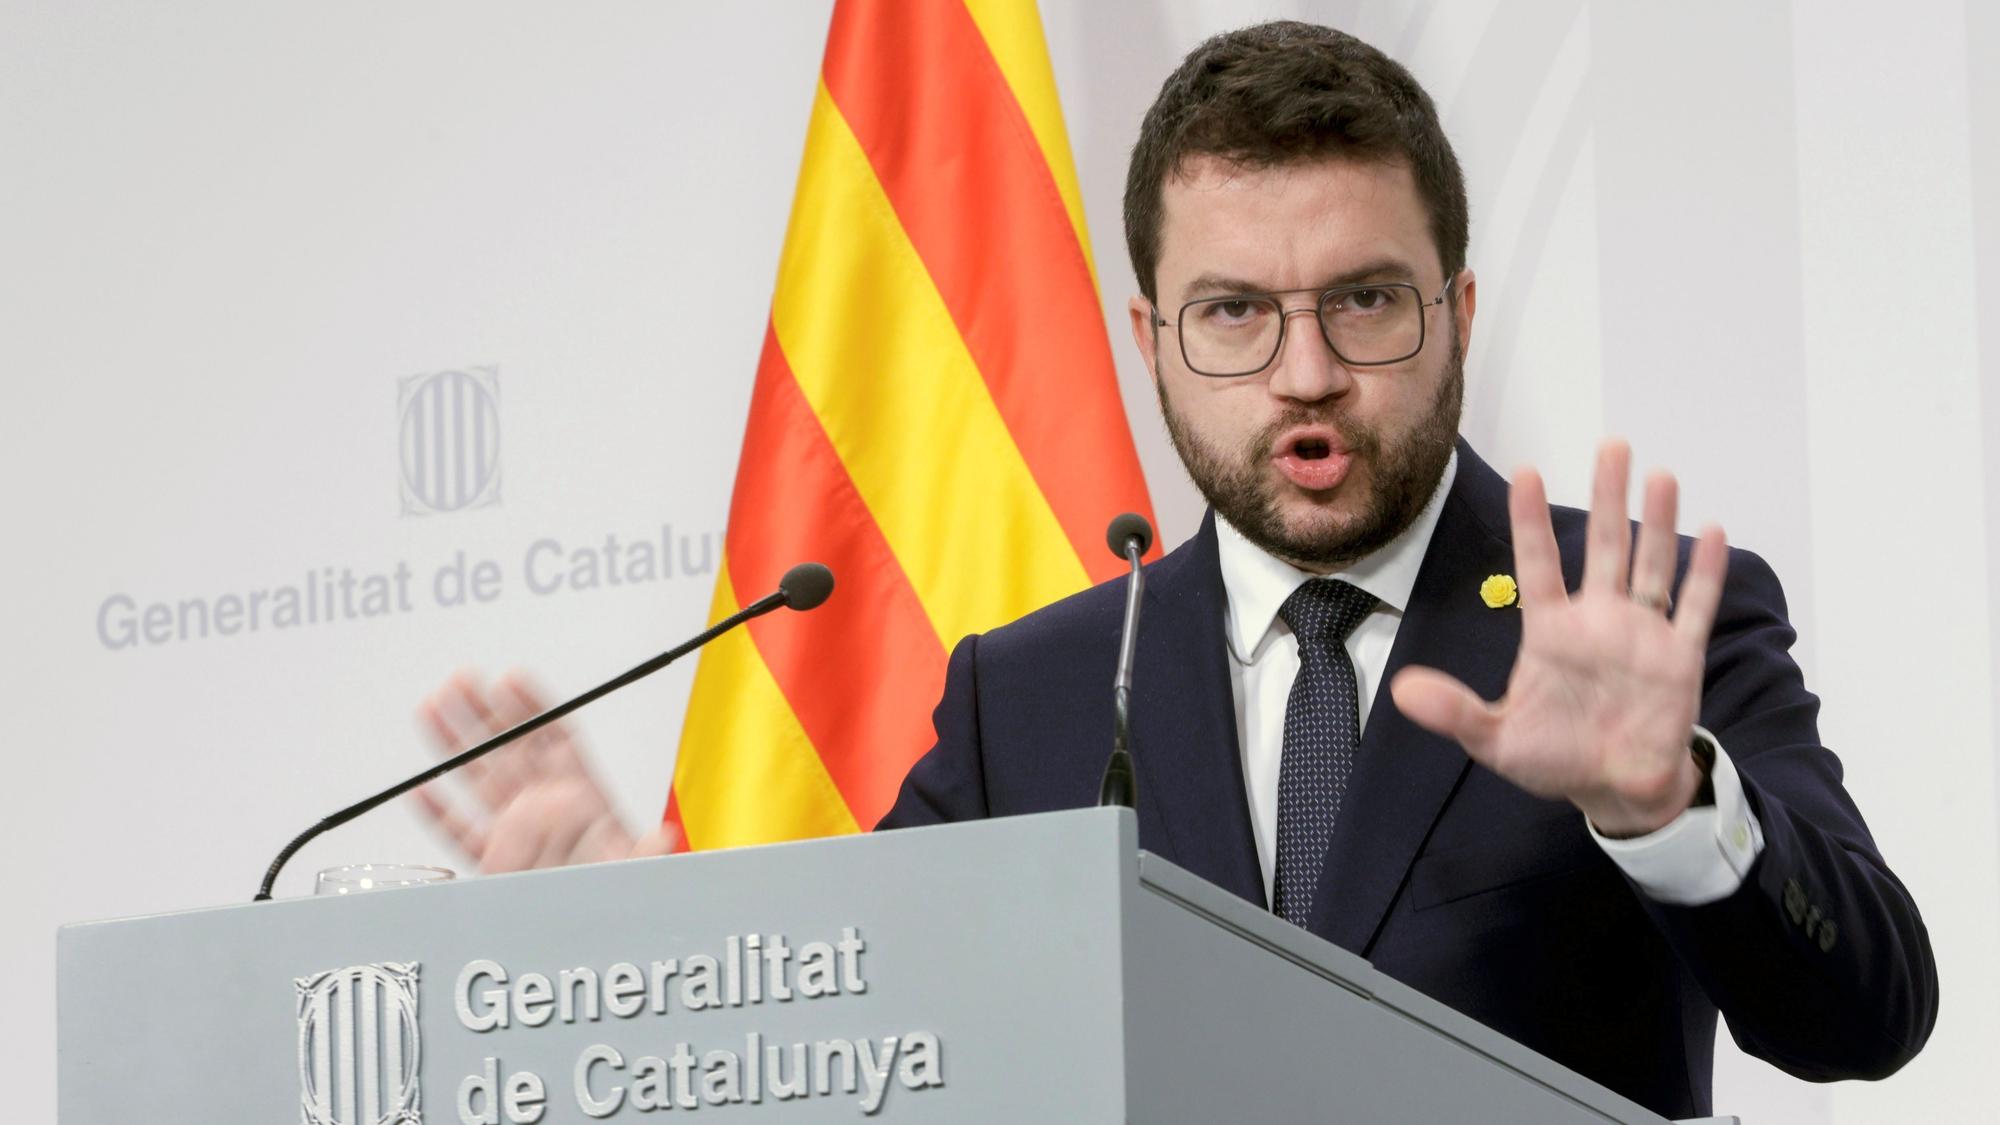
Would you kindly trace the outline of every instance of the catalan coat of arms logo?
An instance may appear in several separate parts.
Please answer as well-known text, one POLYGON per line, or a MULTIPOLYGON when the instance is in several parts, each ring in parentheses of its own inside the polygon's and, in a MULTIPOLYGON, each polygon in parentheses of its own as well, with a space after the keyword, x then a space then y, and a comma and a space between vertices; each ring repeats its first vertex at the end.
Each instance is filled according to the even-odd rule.
POLYGON ((402 507, 404 514, 445 513, 493 505, 500 500, 500 448, 498 371, 490 365, 404 377, 398 382, 399 452, 402 507))
POLYGON ((295 980, 297 995, 299 1073, 301 1085, 301 1125, 422 1125, 418 1012, 418 963, 382 962, 325 971, 295 980))

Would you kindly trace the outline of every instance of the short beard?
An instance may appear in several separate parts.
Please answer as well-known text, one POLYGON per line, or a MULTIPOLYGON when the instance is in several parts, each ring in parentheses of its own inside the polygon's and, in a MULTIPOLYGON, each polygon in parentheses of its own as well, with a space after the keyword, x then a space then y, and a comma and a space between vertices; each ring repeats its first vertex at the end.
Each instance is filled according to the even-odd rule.
POLYGON ((1337 410, 1323 406, 1298 406, 1277 417, 1232 459, 1194 435, 1167 396, 1164 382, 1155 381, 1169 437, 1195 484, 1218 515, 1264 551, 1304 570, 1324 572, 1345 568, 1388 545, 1414 522, 1434 493, 1455 446, 1463 396, 1463 355, 1453 331, 1447 368, 1427 416, 1411 432, 1392 442, 1337 410), (1286 525, 1278 501, 1278 490, 1286 486, 1267 470, 1272 448, 1284 431, 1307 423, 1333 426, 1358 464, 1369 467, 1369 491, 1349 520, 1319 518, 1296 530, 1286 525))

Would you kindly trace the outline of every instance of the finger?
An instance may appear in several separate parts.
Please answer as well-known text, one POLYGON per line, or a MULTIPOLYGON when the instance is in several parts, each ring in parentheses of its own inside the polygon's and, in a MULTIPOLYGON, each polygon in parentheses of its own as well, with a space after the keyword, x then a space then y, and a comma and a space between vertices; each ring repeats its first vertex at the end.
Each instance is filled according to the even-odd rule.
POLYGON ((538 714, 547 709, 543 692, 530 674, 522 669, 510 669, 502 678, 499 686, 509 696, 518 708, 531 714, 538 714))
POLYGON ((1397 673, 1390 683, 1392 698, 1399 710, 1419 726, 1456 741, 1476 760, 1483 760, 1498 725, 1497 709, 1460 681, 1438 670, 1410 665, 1397 673))
POLYGON ((448 717, 440 701, 440 694, 435 692, 420 702, 417 713, 419 721, 431 741, 433 751, 441 758, 450 757, 463 749, 458 731, 448 717))
POLYGON ((682 834, 672 825, 663 821, 642 837, 634 844, 631 853, 632 858, 656 857, 672 854, 680 850, 682 842, 682 834))
MULTIPOLYGON (((485 691, 475 670, 462 670, 454 674, 433 696, 434 723, 446 734, 447 756, 461 752, 487 740, 493 732, 492 719, 485 691)), ((486 801, 484 786, 495 765, 490 755, 465 764, 459 775, 491 809, 497 810, 505 801, 486 801)))
MULTIPOLYGON (((566 772, 577 760, 567 729, 563 723, 554 723, 542 728, 525 740, 532 748, 527 765, 538 772, 555 771, 566 772)), ((499 684, 498 691, 506 695, 511 710, 520 717, 515 721, 523 721, 543 713, 549 708, 544 695, 525 672, 517 669, 509 672, 499 684)))
POLYGON ((1544 486, 1539 474, 1531 467, 1516 471, 1509 493, 1509 506, 1517 584, 1521 593, 1523 613, 1531 613, 1542 607, 1559 606, 1567 600, 1559 553, 1553 531, 1544 486))
MULTIPOLYGON (((535 755, 530 747, 517 742, 479 760, 482 769, 469 779, 488 806, 497 810, 506 807, 519 793, 530 785, 539 772, 535 767, 535 755)), ((464 702, 481 716, 484 726, 482 741, 516 726, 530 716, 513 693, 496 686, 493 690, 477 692, 476 698, 468 697, 464 702)))
POLYGON ((484 834, 467 818, 462 815, 436 792, 433 784, 417 788, 412 794, 421 812, 469 859, 477 864, 485 846, 484 834))
MULTIPOLYGON (((435 753, 442 758, 451 757, 484 740, 488 734, 475 709, 467 704, 467 698, 478 701, 479 693, 475 674, 461 671, 424 699, 418 709, 419 721, 428 733, 435 753)), ((482 785, 491 767, 489 760, 477 759, 462 767, 459 774, 477 798, 491 811, 497 811, 500 804, 487 800, 487 791, 482 785)))
POLYGON ((1704 529, 1695 547, 1689 568, 1679 591, 1673 621, 1676 632, 1687 640, 1692 647, 1705 651, 1718 608, 1727 572, 1728 556, 1726 536, 1720 527, 1711 525, 1704 529))
POLYGON ((1627 513, 1630 447, 1622 440, 1610 439, 1600 446, 1595 469, 1592 500, 1588 522, 1586 555, 1581 590, 1624 595, 1627 589, 1631 534, 1627 513))
POLYGON ((1649 475, 1646 482, 1642 511, 1642 521, 1633 558, 1630 587, 1633 598, 1665 607, 1672 589, 1677 550, 1676 524, 1677 516, 1677 481, 1670 473, 1656 472, 1649 475))
POLYGON ((478 716, 469 709, 465 701, 468 692, 477 695, 477 672, 469 669, 463 669, 455 673, 423 699, 419 705, 419 713, 440 757, 449 757, 476 743, 484 728, 478 716))

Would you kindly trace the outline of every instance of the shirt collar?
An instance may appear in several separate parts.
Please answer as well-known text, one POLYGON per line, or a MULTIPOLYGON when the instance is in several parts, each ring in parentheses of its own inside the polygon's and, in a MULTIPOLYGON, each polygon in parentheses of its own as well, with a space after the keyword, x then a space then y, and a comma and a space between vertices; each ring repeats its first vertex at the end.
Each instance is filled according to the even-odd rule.
MULTIPOLYGON (((1297 587, 1317 575, 1300 570, 1262 550, 1218 514, 1216 520, 1219 560, 1228 608, 1226 634, 1233 656, 1242 663, 1254 662, 1275 631, 1279 608, 1297 587)), ((1431 497, 1412 523, 1390 543, 1348 567, 1326 576, 1347 582, 1377 597, 1383 608, 1400 616, 1405 610, 1440 515, 1443 501, 1455 479, 1458 455, 1454 449, 1431 497)))

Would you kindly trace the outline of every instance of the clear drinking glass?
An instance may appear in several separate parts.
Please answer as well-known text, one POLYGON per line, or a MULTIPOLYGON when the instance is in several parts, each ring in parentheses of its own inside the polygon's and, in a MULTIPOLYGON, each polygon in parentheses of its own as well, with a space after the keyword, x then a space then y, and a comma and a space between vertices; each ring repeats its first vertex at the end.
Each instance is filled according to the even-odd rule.
POLYGON ((451 880, 456 874, 450 869, 430 865, 374 863, 342 865, 321 870, 318 874, 315 893, 321 895, 342 895, 380 889, 420 885, 451 880))

